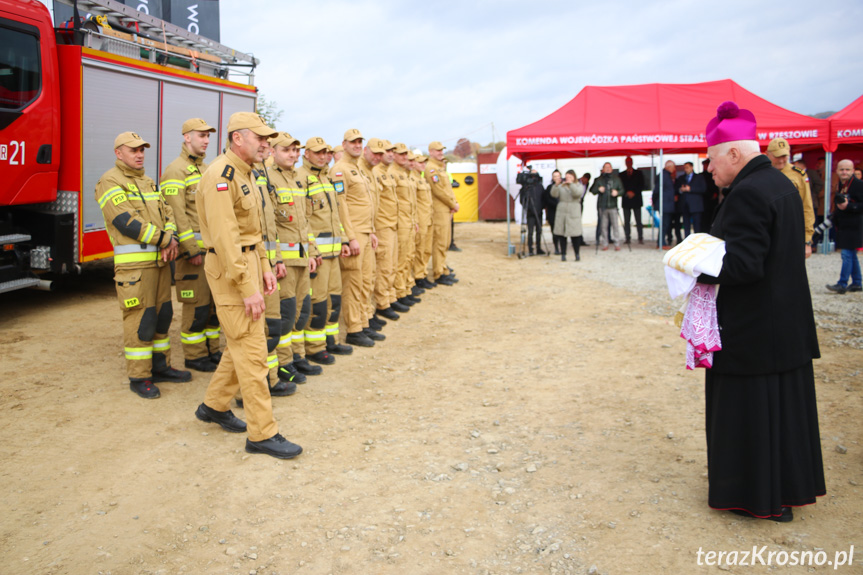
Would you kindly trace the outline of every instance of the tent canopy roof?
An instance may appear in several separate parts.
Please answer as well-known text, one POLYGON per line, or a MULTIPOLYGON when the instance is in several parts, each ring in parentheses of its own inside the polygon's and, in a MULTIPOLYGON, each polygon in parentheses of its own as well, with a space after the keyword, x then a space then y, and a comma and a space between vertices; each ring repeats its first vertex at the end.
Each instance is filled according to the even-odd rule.
POLYGON ((830 123, 830 151, 836 151, 838 145, 845 144, 856 144, 863 143, 863 95, 842 110, 830 116, 828 119, 830 123))
POLYGON ((667 153, 706 152, 704 131, 708 121, 715 116, 718 105, 724 101, 733 100, 741 107, 753 112, 757 120, 757 138, 764 147, 773 137, 784 137, 798 150, 826 147, 829 135, 827 120, 819 119, 786 110, 744 89, 730 79, 693 84, 650 84, 606 87, 586 86, 570 102, 541 120, 507 133, 507 151, 525 160, 634 154, 649 154, 662 149, 667 153))

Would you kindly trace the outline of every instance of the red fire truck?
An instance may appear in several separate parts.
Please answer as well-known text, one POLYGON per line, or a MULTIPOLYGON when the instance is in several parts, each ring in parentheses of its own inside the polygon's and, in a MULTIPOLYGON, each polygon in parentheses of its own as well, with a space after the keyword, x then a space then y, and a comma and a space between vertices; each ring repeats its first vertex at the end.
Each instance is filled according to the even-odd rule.
POLYGON ((77 0, 76 15, 67 26, 55 28, 48 9, 37 0, 0 0, 0 293, 29 286, 48 287, 53 275, 80 271, 82 263, 112 257, 113 250, 93 191, 98 178, 114 164, 113 140, 122 131, 135 131, 151 144, 146 156, 145 172, 155 180, 180 151, 182 122, 198 116, 219 129, 210 148, 214 157, 225 140, 227 120, 235 111, 254 111, 257 93, 253 83, 256 59, 111 0, 77 0))

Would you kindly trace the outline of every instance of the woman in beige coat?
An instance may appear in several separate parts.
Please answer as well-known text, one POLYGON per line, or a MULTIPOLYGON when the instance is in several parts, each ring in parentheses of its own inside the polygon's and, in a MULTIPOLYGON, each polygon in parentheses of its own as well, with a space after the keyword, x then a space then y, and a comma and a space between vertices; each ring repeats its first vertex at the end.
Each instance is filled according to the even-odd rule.
MULTIPOLYGON (((579 250, 582 240, 582 217, 580 200, 584 193, 584 187, 577 179, 573 170, 567 170, 564 182, 553 186, 550 193, 552 197, 559 199, 554 225, 553 234, 570 238, 574 249, 576 261, 580 260, 579 250)), ((561 260, 566 262, 566 246, 564 238, 563 248, 561 252, 561 260)))

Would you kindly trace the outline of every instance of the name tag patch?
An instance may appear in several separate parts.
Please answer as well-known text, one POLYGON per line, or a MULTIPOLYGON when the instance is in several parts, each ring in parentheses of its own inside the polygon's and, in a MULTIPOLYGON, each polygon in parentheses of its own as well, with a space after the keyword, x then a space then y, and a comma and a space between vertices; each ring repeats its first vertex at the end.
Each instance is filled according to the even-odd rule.
POLYGON ((138 298, 132 298, 124 300, 124 304, 126 308, 130 308, 139 305, 140 302, 138 298))
POLYGON ((127 201, 127 196, 124 194, 119 194, 113 198, 112 197, 112 202, 115 206, 123 202, 127 201))
POLYGON ((193 298, 194 296, 194 290, 182 290, 180 294, 181 298, 188 299, 193 298))

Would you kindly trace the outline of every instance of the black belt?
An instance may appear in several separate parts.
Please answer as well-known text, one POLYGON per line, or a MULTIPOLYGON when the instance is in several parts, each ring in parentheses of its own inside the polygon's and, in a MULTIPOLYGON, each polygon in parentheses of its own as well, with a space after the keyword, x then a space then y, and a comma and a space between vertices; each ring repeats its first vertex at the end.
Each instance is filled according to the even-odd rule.
MULTIPOLYGON (((255 245, 252 245, 248 246, 241 246, 241 251, 243 252, 247 252, 254 251, 256 246, 255 245)), ((214 249, 210 247, 207 251, 214 254, 216 253, 214 249)))

